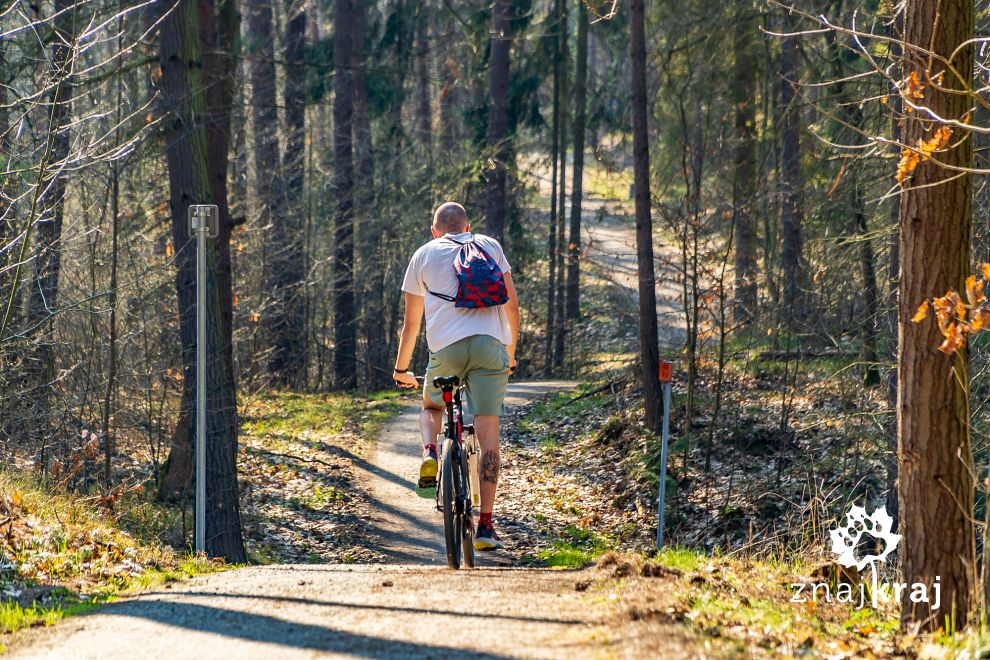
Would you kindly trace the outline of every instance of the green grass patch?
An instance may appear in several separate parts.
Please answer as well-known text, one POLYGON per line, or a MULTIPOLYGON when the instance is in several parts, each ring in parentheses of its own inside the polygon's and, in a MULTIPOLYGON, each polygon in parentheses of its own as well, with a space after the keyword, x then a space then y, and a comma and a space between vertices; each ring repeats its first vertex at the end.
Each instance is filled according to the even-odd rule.
POLYGON ((580 568, 592 562, 595 558, 616 547, 615 540, 605 535, 601 535, 593 531, 571 525, 564 528, 562 537, 554 540, 552 547, 538 553, 539 558, 546 566, 554 568, 580 568))
POLYGON ((701 552, 684 548, 672 547, 674 548, 666 548, 656 553, 655 559, 663 565, 683 572, 687 572, 699 570, 703 562, 708 560, 706 555, 701 552))
POLYGON ((0 634, 8 635, 28 627, 52 624, 66 616, 82 612, 126 594, 196 575, 225 569, 230 567, 203 557, 178 553, 161 541, 163 534, 177 519, 178 513, 150 500, 146 492, 134 492, 117 501, 113 511, 99 507, 100 498, 88 493, 72 493, 44 487, 31 474, 10 470, 0 471, 0 512, 9 519, 4 544, 0 545, 0 562, 9 566, 0 580, 6 600, 0 601, 0 634))
POLYGON ((365 437, 372 437, 390 417, 400 410, 403 404, 400 392, 383 391, 368 394, 348 393, 307 393, 283 392, 260 395, 242 406, 243 432, 250 436, 306 436, 341 433, 348 425, 365 437))
MULTIPOLYGON (((575 391, 555 393, 548 398, 533 405, 519 423, 519 427, 526 432, 541 434, 552 429, 564 419, 572 419, 584 417, 587 413, 600 407, 604 401, 601 396, 587 396, 583 398, 578 398, 600 387, 601 383, 583 383, 575 391)), ((555 441, 554 436, 545 436, 547 441, 555 441)))

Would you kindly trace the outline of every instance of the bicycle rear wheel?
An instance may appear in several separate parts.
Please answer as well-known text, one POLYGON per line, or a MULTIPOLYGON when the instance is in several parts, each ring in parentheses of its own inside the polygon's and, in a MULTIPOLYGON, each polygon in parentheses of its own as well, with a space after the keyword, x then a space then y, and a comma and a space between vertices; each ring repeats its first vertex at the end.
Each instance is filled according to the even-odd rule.
POLYGON ((455 468, 453 441, 446 440, 441 461, 440 482, 440 496, 443 513, 445 542, 448 567, 455 569, 460 568, 463 537, 463 517, 457 514, 457 479, 459 470, 455 468))
POLYGON ((470 475, 470 462, 466 453, 461 451, 460 485, 460 500, 462 504, 462 509, 460 517, 462 521, 463 557, 463 562, 466 568, 474 568, 475 564, 474 545, 474 525, 472 515, 472 497, 470 475))

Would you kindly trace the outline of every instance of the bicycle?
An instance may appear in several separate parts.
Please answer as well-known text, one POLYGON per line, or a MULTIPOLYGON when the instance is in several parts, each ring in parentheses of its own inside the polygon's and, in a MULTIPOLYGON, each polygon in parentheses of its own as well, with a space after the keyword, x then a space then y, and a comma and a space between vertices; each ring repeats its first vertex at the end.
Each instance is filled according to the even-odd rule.
POLYGON ((461 395, 463 387, 458 376, 434 378, 433 385, 441 390, 446 419, 444 429, 438 440, 441 447, 435 508, 443 514, 447 563, 450 568, 459 569, 463 560, 463 565, 468 568, 474 568, 474 532, 473 507, 480 504, 480 484, 478 476, 478 462, 479 448, 473 425, 464 425, 461 395))

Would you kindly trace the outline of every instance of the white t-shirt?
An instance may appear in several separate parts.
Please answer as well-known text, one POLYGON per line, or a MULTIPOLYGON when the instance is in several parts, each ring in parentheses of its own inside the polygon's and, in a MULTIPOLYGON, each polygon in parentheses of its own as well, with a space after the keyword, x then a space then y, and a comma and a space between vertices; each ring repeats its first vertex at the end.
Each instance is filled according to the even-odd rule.
MULTIPOLYGON (((451 240, 447 240, 448 236, 462 243, 472 239, 470 231, 458 234, 447 234, 420 247, 413 255, 407 268, 402 287, 405 292, 425 297, 426 336, 429 349, 434 353, 464 338, 475 335, 490 335, 507 346, 511 341, 511 331, 503 305, 478 309, 456 308, 455 303, 431 294, 430 291, 453 297, 458 290, 458 282, 454 267, 454 260, 461 246, 451 240)), ((475 233, 472 238, 489 255, 494 259, 504 273, 510 273, 510 266, 498 241, 490 237, 475 233)))

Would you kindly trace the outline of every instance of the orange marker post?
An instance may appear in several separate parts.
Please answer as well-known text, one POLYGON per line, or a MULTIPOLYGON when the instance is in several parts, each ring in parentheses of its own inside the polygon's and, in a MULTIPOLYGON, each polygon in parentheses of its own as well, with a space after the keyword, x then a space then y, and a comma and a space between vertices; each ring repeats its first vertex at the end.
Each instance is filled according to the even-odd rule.
POLYGON ((662 549, 665 500, 665 487, 667 467, 671 389, 673 362, 667 361, 661 361, 659 365, 659 379, 662 385, 663 393, 663 411, 661 457, 661 469, 659 483, 658 508, 658 522, 656 540, 657 550, 662 549))

